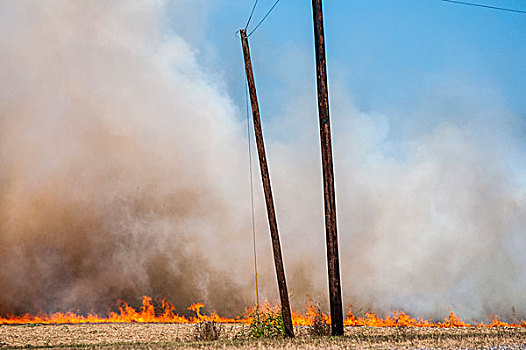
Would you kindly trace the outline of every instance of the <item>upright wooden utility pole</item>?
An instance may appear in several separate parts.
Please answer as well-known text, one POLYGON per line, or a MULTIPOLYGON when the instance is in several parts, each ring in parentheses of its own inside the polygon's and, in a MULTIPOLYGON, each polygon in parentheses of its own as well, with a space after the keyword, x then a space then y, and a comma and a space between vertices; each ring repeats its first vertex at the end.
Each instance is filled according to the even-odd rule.
POLYGON ((343 314, 339 265, 335 194, 330 125, 328 93, 323 22, 322 4, 322 0, 312 0, 315 44, 317 75, 318 104, 319 114, 321 149, 323 173, 324 197, 327 253, 328 267, 331 322, 332 335, 343 335, 343 314))
POLYGON ((263 137, 258 103, 251 61, 248 39, 245 29, 240 31, 244 56, 245 68, 249 89, 253 118, 255 136, 259 159, 260 170, 264 191, 267 209, 268 219, 271 237, 278 285, 281 302, 282 312, 286 336, 290 337, 294 337, 290 306, 283 263, 277 223, 275 212, 270 179, 267 163, 263 137))

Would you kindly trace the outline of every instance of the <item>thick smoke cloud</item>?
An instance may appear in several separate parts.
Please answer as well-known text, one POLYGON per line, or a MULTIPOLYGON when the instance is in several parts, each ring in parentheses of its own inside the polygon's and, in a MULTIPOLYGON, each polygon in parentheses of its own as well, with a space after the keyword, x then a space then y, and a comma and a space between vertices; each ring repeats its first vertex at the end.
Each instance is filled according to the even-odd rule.
MULTIPOLYGON (((245 229, 237 220, 240 187, 244 184, 236 169, 246 169, 244 154, 233 105, 203 74, 197 65, 192 50, 183 39, 166 31, 163 22, 163 5, 150 2, 103 2, 81 1, 17 2, 2 2, 1 49, 2 69, 0 136, 1 148, 0 265, 0 308, 9 311, 31 311, 76 308, 105 310, 119 298, 135 300, 143 294, 169 298, 183 308, 196 300, 204 300, 223 311, 246 304, 246 293, 225 271, 223 254, 233 256, 238 247, 237 235, 245 229)), ((235 273, 237 267, 233 263, 228 270, 235 273)))
MULTIPOLYGON (((105 311, 119 299, 135 302, 144 294, 171 300, 180 312, 192 302, 201 301, 221 313, 238 313, 253 302, 251 232, 245 127, 239 109, 222 90, 221 83, 203 72, 188 41, 167 28, 164 2, 4 1, 0 5, 0 159, 0 312, 31 312, 75 309, 105 311)), ((345 304, 353 303, 355 311, 371 309, 380 313, 401 309, 422 317, 444 317, 450 307, 465 318, 483 319, 494 312, 510 319, 526 318, 525 237, 524 167, 520 165, 523 125, 488 88, 470 94, 455 81, 454 94, 448 85, 434 89, 404 118, 361 112, 337 82, 331 86, 342 274, 345 304)), ((294 307, 302 309, 306 294, 323 303, 327 298, 320 163, 316 125, 304 121, 316 120, 315 93, 301 90, 277 120, 295 135, 273 138, 279 127, 268 122, 270 162, 289 284, 294 307)), ((278 300, 259 181, 255 176, 262 295, 273 302, 278 300)))

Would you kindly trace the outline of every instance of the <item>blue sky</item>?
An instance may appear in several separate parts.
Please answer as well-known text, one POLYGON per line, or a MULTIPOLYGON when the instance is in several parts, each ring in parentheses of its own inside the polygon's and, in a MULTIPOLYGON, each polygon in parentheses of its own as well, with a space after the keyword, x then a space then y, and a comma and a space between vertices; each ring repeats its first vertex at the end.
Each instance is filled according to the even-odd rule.
MULTIPOLYGON (((364 111, 373 110, 383 113, 391 113, 417 104, 424 91, 432 91, 435 86, 452 80, 468 89, 490 89, 512 112, 522 115, 526 113, 526 15, 453 4, 437 0, 350 0, 346 1, 324 1, 324 7, 329 77, 331 86, 337 80, 350 92, 356 105, 364 111)), ((311 1, 282 0, 267 20, 250 39, 257 82, 264 116, 278 114, 296 89, 295 84, 307 84, 309 89, 314 88, 314 69, 311 1)), ((253 2, 246 0, 223 0, 207 2, 206 17, 202 24, 204 34, 192 36, 196 26, 190 26, 185 35, 199 51, 198 58, 211 70, 219 73, 228 93, 239 106, 244 106, 243 73, 239 40, 234 35, 235 31, 244 26, 253 2)), ((522 0, 479 1, 477 3, 525 10, 526 3, 522 0)), ((255 25, 275 0, 260 0, 251 25, 255 25)), ((176 30, 184 32, 184 28, 174 21, 173 25, 176 30)))

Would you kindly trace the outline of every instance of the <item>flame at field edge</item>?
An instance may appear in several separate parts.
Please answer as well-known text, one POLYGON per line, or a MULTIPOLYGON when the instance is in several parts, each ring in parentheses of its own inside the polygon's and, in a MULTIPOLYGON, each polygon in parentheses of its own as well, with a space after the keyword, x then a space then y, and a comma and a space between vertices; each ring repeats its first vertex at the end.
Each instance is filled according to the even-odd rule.
MULTIPOLYGON (((27 314, 19 316, 15 315, 0 316, 0 325, 45 324, 75 324, 98 323, 184 323, 188 324, 206 322, 251 324, 256 309, 247 309, 244 315, 234 318, 222 317, 214 311, 209 315, 201 314, 204 303, 196 303, 189 306, 188 310, 195 312, 195 316, 187 317, 177 314, 174 305, 162 299, 158 311, 153 305, 151 297, 143 296, 141 307, 137 310, 124 301, 119 301, 119 312, 110 312, 107 317, 91 313, 84 315, 71 312, 33 315, 27 314)), ((441 328, 478 327, 490 328, 501 327, 526 327, 526 321, 514 324, 501 321, 498 316, 491 316, 492 322, 488 324, 483 323, 473 324, 467 323, 450 310, 449 316, 442 321, 436 322, 412 317, 403 312, 398 311, 391 315, 382 318, 370 312, 361 317, 357 317, 353 314, 351 305, 343 326, 394 327, 418 327, 441 328)), ((317 317, 323 322, 330 323, 330 317, 318 311, 311 302, 304 313, 292 312, 292 323, 297 326, 308 326, 313 325, 317 317)), ((279 310, 279 306, 273 308, 268 304, 261 307, 260 311, 279 310)))

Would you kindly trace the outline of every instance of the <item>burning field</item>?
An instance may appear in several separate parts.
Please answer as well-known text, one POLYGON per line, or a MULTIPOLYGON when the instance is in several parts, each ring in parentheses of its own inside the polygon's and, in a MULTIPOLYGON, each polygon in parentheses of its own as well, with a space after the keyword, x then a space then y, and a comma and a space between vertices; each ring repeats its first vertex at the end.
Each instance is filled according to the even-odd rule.
MULTIPOLYGON (((284 258, 297 339, 250 337, 254 311, 254 245, 257 253, 260 298, 276 306, 278 298, 263 195, 255 190, 254 226, 252 220, 243 93, 231 87, 243 71, 214 61, 220 43, 208 42, 194 23, 207 20, 205 8, 222 2, 182 1, 0 0, 0 269, 0 348, 43 347, 175 348, 180 347, 284 348, 365 347, 473 348, 524 347, 526 324, 526 197, 523 122, 502 100, 471 88, 463 95, 459 88, 433 91, 428 105, 410 106, 411 126, 398 125, 397 115, 360 110, 343 84, 333 84, 334 149, 343 304, 354 306, 345 319, 345 338, 321 338, 313 329, 330 321, 308 302, 320 299, 322 312, 328 310, 323 206, 314 75, 300 73, 285 95, 296 96, 271 117, 261 105, 284 258), (218 339, 210 343, 201 336, 199 324, 217 327, 218 339)), ((255 70, 260 69, 262 44, 254 42, 255 70)), ((227 64, 240 60, 241 52, 236 45, 227 64)), ((283 63, 295 65, 296 57, 280 56, 283 63)))
MULTIPOLYGON (((138 311, 122 301, 118 311, 103 317, 95 314, 79 315, 72 312, 33 316, 28 314, 20 316, 12 315, 0 318, 0 348, 44 348, 81 347, 119 349, 132 348, 150 349, 155 348, 274 348, 294 349, 301 348, 343 348, 351 346, 370 349, 391 348, 428 348, 439 349, 462 348, 521 349, 526 347, 526 321, 519 324, 508 324, 496 318, 489 324, 468 324, 452 313, 447 319, 435 322, 412 318, 401 312, 381 319, 370 312, 363 317, 355 317, 350 310, 345 321, 345 337, 338 338, 321 337, 320 324, 326 324, 331 320, 312 305, 303 313, 293 313, 296 338, 269 337, 259 338, 252 333, 255 310, 247 310, 245 315, 235 318, 224 318, 213 312, 209 315, 201 314, 202 304, 193 304, 187 309, 195 315, 187 317, 178 315, 173 304, 162 301, 155 308, 150 297, 144 297, 142 306, 138 311), (203 326, 214 327, 209 329, 203 326)), ((259 310, 263 314, 272 309, 267 305, 259 310)))
MULTIPOLYGON (((110 312, 108 316, 102 316, 92 313, 85 315, 80 315, 73 312, 33 315, 27 314, 19 316, 13 315, 0 316, 0 325, 61 324, 90 324, 113 323, 161 323, 184 324, 196 324, 207 322, 230 324, 251 324, 255 313, 254 309, 247 310, 244 315, 234 318, 222 317, 214 311, 209 315, 200 313, 205 304, 200 303, 192 304, 187 309, 195 315, 187 317, 177 314, 175 306, 161 299, 157 308, 152 302, 152 298, 144 296, 141 307, 137 310, 122 301, 118 312, 110 312)), ((526 328, 526 320, 519 323, 507 323, 502 321, 495 315, 490 323, 476 323, 472 324, 465 322, 451 311, 447 318, 441 321, 433 321, 413 318, 403 312, 397 312, 393 315, 382 318, 370 312, 361 317, 356 317, 350 309, 344 322, 344 326, 351 327, 404 327, 427 328, 526 328)), ((330 323, 330 317, 320 312, 312 303, 304 313, 293 313, 292 317, 293 325, 298 326, 312 326, 317 316, 321 317, 325 323, 330 323)), ((273 309, 267 304, 261 307, 262 312, 273 309)))

